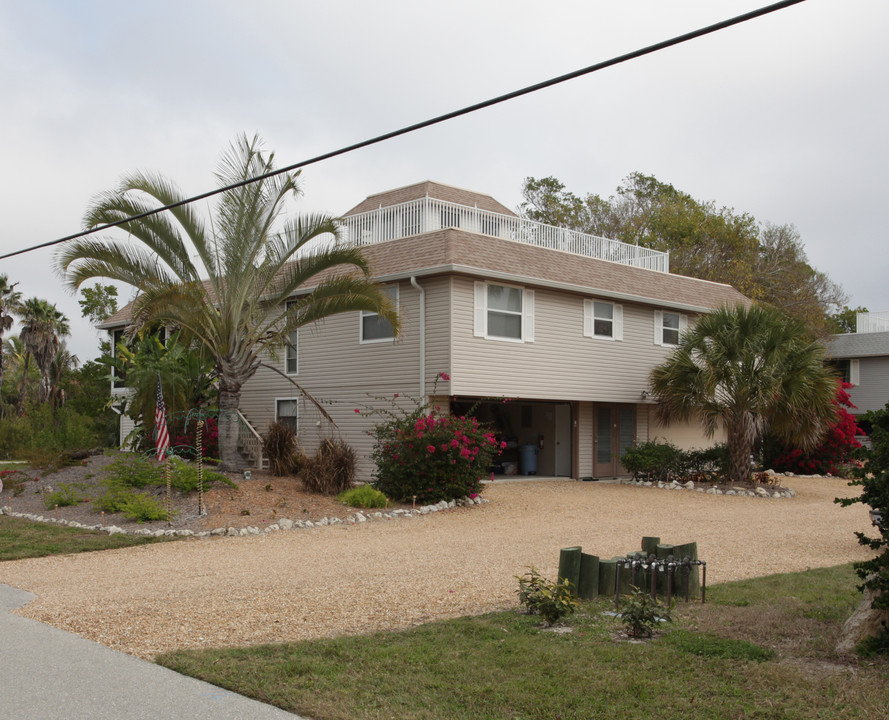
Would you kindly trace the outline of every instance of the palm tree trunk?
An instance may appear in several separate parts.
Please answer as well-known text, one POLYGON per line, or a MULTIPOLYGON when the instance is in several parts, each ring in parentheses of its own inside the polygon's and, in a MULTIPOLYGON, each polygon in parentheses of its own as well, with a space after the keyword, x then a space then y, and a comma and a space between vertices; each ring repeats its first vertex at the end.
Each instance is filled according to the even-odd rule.
POLYGON ((744 482, 748 479, 750 472, 750 456, 755 440, 754 425, 746 415, 739 418, 733 419, 728 427, 729 463, 729 479, 732 485, 736 482, 744 482))
POLYGON ((18 389, 19 393, 18 404, 18 410, 21 415, 24 411, 26 388, 31 355, 30 351, 27 351, 24 358, 22 373, 18 389))
POLYGON ((238 412, 241 392, 237 391, 225 390, 221 380, 219 394, 218 442, 220 455, 220 470, 224 472, 238 472, 244 464, 238 450, 239 421, 238 412))

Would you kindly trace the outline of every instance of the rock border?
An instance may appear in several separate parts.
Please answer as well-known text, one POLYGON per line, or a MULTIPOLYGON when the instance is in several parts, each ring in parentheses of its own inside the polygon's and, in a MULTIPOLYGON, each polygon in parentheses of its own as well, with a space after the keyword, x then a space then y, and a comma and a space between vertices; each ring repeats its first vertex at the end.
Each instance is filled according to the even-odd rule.
MULTIPOLYGON (((675 480, 669 483, 638 480, 629 480, 624 484, 639 487, 654 487, 667 490, 685 490, 714 495, 753 497, 772 499, 790 499, 796 497, 796 493, 793 489, 779 486, 765 487, 761 485, 753 489, 741 488, 731 488, 725 490, 712 483, 702 483, 696 484, 690 480, 685 483, 680 483, 675 480)), ((778 477, 775 473, 769 472, 770 477, 778 477)), ((786 473, 785 476, 792 476, 792 473, 786 473)), ((800 476, 804 477, 822 477, 820 476, 800 476)))
POLYGON ((150 530, 141 528, 130 531, 115 525, 103 526, 99 524, 91 525, 29 513, 13 512, 9 506, 0 507, 0 514, 40 522, 56 524, 74 528, 105 532, 110 535, 123 534, 151 537, 194 537, 198 538, 259 536, 279 531, 287 531, 342 524, 353 525, 376 520, 390 520, 415 517, 462 507, 489 503, 488 499, 477 496, 473 498, 467 496, 457 500, 441 501, 433 505, 421 506, 411 510, 398 509, 392 511, 356 512, 344 518, 326 517, 316 521, 293 520, 282 518, 260 530, 257 526, 218 528, 208 531, 195 531, 188 529, 166 529, 150 530))

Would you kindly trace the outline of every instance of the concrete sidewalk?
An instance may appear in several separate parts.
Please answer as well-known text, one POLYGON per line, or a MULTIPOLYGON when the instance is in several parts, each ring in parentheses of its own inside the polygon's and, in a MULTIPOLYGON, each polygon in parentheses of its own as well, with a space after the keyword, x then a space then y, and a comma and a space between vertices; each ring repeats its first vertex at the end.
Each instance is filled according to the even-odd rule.
POLYGON ((30 593, 0 583, 0 720, 167 720, 175 718, 194 720, 301 720, 298 716, 174 672, 162 667, 110 649, 89 640, 32 620, 14 615, 10 611, 34 599, 30 593))

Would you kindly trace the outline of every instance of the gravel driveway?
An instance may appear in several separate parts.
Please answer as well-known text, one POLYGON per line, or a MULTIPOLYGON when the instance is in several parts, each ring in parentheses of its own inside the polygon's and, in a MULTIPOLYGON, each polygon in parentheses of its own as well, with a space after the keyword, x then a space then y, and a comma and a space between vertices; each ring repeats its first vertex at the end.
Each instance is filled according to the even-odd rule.
POLYGON ((493 484, 485 489, 488 504, 415 518, 285 532, 253 537, 186 541, 112 551, 0 563, 0 582, 36 593, 38 599, 20 609, 19 613, 146 659, 175 648, 253 644, 402 628, 438 618, 480 613, 515 605, 515 577, 533 564, 549 577, 556 575, 560 547, 581 545, 586 551, 606 558, 638 549, 642 535, 654 535, 672 544, 697 541, 700 557, 708 563, 708 584, 870 558, 871 552, 858 545, 852 531, 869 529, 868 511, 863 504, 841 509, 832 499, 851 494, 846 481, 832 478, 789 478, 785 484, 797 491, 797 498, 780 500, 721 496, 609 484, 553 481, 493 484))

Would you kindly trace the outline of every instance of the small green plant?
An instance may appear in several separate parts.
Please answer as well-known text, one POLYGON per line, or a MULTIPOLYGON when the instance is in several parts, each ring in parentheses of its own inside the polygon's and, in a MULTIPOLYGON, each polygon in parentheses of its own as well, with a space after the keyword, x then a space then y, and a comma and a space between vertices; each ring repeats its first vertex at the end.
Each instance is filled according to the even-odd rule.
POLYGON ((573 586, 566 578, 555 582, 550 581, 543 577, 533 565, 523 576, 515 576, 519 586, 517 592, 520 604, 526 607, 529 614, 541 614, 548 626, 552 625, 566 615, 574 613, 579 608, 579 603, 573 592, 573 586))
POLYGON ((144 457, 134 453, 123 454, 106 468, 106 480, 116 485, 138 488, 142 488, 163 483, 162 467, 144 457))
POLYGON ((59 484, 53 492, 47 494, 43 499, 45 509, 52 509, 57 506, 61 507, 68 506, 73 506, 85 501, 88 499, 84 493, 86 486, 82 483, 72 483, 68 484, 59 484))
MULTIPOLYGON (((186 493, 197 490, 199 486, 199 478, 197 466, 189 462, 173 456, 170 460, 171 487, 181 492, 186 493)), ((221 473, 210 471, 203 471, 203 487, 207 488, 217 481, 237 489, 237 485, 221 473)), ((159 484, 165 482, 162 477, 159 484)))
POLYGON ((145 493, 130 493, 123 498, 120 510, 124 516, 139 523, 163 520, 167 520, 167 512, 163 504, 153 497, 145 493))
POLYGON ((624 601, 621 613, 621 619, 629 636, 634 638, 645 637, 652 637, 655 628, 659 622, 671 621, 670 609, 660 604, 657 598, 652 599, 650 595, 639 588, 634 586, 628 599, 624 601))
POLYGON ((349 489, 339 494, 336 499, 347 506, 359 508, 382 508, 387 506, 388 499, 383 493, 369 485, 364 485, 359 487, 349 489))

